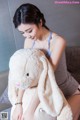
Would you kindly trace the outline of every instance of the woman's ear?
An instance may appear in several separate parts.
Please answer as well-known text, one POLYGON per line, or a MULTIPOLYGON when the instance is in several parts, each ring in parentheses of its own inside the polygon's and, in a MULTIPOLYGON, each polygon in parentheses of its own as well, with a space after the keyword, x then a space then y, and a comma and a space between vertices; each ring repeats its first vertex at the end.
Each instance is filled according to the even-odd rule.
POLYGON ((39 27, 42 27, 43 25, 42 19, 40 19, 39 27))

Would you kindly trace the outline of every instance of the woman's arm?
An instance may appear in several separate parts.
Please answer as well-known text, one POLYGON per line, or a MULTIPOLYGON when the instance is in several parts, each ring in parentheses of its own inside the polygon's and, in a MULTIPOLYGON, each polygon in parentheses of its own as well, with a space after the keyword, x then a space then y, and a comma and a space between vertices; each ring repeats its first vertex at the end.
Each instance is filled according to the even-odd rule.
POLYGON ((14 120, 18 120, 16 119, 20 120, 21 120, 21 119, 23 112, 22 103, 23 93, 24 95, 24 90, 20 89, 18 91, 17 99, 15 103, 15 108, 12 114, 12 119, 14 120))
POLYGON ((58 36, 56 38, 55 45, 53 42, 53 40, 52 40, 50 45, 52 46, 50 46, 52 51, 51 58, 51 62, 54 68, 55 71, 56 69, 62 54, 66 46, 66 42, 62 37, 58 36))
POLYGON ((25 49, 30 48, 32 47, 32 41, 33 40, 29 39, 26 38, 24 42, 24 48, 27 48, 25 49))
POLYGON ((23 95, 25 90, 21 89, 19 89, 18 93, 17 102, 15 103, 21 103, 22 105, 22 101, 23 95))

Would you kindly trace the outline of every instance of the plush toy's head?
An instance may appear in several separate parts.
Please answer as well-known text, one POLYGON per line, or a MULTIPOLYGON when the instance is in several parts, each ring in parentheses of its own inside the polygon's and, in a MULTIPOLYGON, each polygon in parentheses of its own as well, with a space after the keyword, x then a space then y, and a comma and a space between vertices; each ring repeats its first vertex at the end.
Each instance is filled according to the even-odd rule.
POLYGON ((36 86, 38 84, 38 80, 39 80, 42 69, 43 68, 42 63, 40 59, 41 56, 44 56, 44 53, 39 50, 33 49, 21 49, 17 51, 12 55, 12 57, 10 59, 9 65, 10 71, 9 78, 11 81, 15 81, 14 82, 17 87, 22 87, 20 88, 26 89, 28 87, 36 86))

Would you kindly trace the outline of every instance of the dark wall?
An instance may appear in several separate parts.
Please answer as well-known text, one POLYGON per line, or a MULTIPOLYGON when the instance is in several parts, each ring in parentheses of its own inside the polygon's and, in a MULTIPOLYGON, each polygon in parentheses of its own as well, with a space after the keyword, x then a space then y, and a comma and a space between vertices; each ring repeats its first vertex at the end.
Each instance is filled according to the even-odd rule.
POLYGON ((55 0, 0 0, 0 71, 3 71, 8 69, 8 64, 10 56, 14 53, 14 51, 18 49, 23 48, 24 39, 21 35, 14 27, 12 21, 13 16, 15 11, 17 7, 23 3, 28 3, 26 2, 32 3, 38 6, 42 12, 43 12, 46 19, 46 23, 49 28, 51 28, 51 30, 57 33, 62 36, 66 39, 67 43, 68 46, 72 46, 77 45, 75 46, 80 46, 80 13, 80 5, 75 5, 77 4, 71 5, 64 5, 54 4, 55 0))

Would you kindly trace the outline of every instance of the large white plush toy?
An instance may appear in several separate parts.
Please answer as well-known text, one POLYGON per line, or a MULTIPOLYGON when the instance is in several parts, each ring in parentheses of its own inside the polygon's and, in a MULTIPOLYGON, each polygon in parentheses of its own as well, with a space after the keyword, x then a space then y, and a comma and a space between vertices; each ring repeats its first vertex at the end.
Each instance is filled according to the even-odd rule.
POLYGON ((43 112, 40 109, 44 110, 46 113, 54 117, 57 117, 57 120, 72 120, 72 112, 70 107, 62 92, 61 91, 58 86, 55 79, 54 71, 50 63, 43 52, 41 50, 35 49, 21 49, 17 51, 11 56, 9 64, 9 69, 10 67, 9 73, 8 90, 8 94, 10 102, 11 102, 13 107, 12 106, 11 114, 11 116, 15 107, 16 99, 17 101, 18 89, 20 88, 25 90, 22 101, 23 103, 23 113, 27 110, 28 106, 30 103, 34 94, 36 89, 38 89, 38 94, 40 101, 40 103, 37 108, 34 114, 35 114, 36 118, 38 118, 39 112, 43 112))

